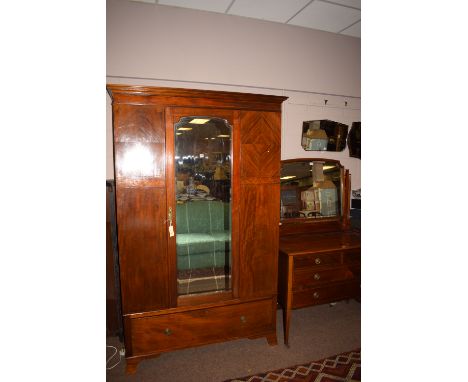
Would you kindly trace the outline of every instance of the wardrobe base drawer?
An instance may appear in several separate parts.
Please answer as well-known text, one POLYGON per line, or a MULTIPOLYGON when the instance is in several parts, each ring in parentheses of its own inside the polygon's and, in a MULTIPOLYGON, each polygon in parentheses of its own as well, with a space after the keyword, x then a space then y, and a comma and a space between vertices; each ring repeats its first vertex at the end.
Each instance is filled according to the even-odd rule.
POLYGON ((272 303, 272 299, 251 302, 180 312, 140 318, 134 318, 130 320, 131 351, 133 356, 157 353, 238 338, 259 336, 276 330, 276 305, 272 303))

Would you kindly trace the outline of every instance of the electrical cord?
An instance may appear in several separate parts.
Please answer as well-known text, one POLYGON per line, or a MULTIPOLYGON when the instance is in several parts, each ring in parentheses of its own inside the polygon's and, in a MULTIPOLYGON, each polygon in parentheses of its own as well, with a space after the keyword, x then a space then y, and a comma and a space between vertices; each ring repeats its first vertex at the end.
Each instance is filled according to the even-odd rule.
POLYGON ((108 348, 112 348, 114 349, 114 353, 107 359, 106 364, 106 369, 108 370, 112 369, 120 363, 122 357, 118 350, 115 346, 107 345, 105 346, 108 348), (117 363, 110 367, 107 367, 107 366, 109 363, 114 357, 118 352, 119 354, 119 359, 117 363))

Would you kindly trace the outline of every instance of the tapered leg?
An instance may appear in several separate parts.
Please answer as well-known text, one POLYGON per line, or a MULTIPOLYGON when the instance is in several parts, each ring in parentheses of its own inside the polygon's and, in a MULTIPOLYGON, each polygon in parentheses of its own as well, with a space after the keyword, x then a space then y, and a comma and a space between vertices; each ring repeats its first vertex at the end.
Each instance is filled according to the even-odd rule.
POLYGON ((276 332, 273 334, 271 334, 267 336, 266 337, 268 344, 271 346, 277 345, 277 339, 276 332))
POLYGON ((135 374, 137 367, 140 361, 141 360, 133 359, 126 359, 126 374, 135 374))
POLYGON ((291 311, 290 304, 287 303, 285 307, 283 309, 283 324, 284 338, 284 342, 287 347, 289 347, 289 331, 290 321, 291 311))

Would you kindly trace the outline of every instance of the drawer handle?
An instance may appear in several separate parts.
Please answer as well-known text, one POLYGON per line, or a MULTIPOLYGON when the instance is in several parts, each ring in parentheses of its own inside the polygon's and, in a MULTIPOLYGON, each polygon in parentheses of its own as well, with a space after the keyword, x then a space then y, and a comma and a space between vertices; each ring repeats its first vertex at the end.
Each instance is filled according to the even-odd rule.
POLYGON ((320 279, 320 275, 317 273, 315 274, 314 275, 314 280, 319 280, 320 279))
POLYGON ((316 258, 315 260, 315 264, 319 265, 320 263, 321 265, 321 259, 320 258, 316 258))
POLYGON ((314 292, 313 295, 314 298, 317 299, 318 299, 320 295, 319 294, 318 292, 314 292))
POLYGON ((164 334, 168 336, 172 334, 172 331, 168 328, 167 327, 164 331, 164 334))
POLYGON ((246 321, 247 321, 245 316, 240 316, 240 320, 242 323, 246 323, 246 321))

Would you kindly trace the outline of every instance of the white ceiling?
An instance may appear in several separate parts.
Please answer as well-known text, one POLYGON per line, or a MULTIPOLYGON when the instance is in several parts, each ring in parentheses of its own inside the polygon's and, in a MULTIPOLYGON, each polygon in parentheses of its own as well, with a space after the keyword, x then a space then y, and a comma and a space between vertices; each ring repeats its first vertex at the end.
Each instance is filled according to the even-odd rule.
POLYGON ((360 38, 361 22, 361 0, 132 0, 149 3, 187 8, 247 17, 326 31, 360 38))

